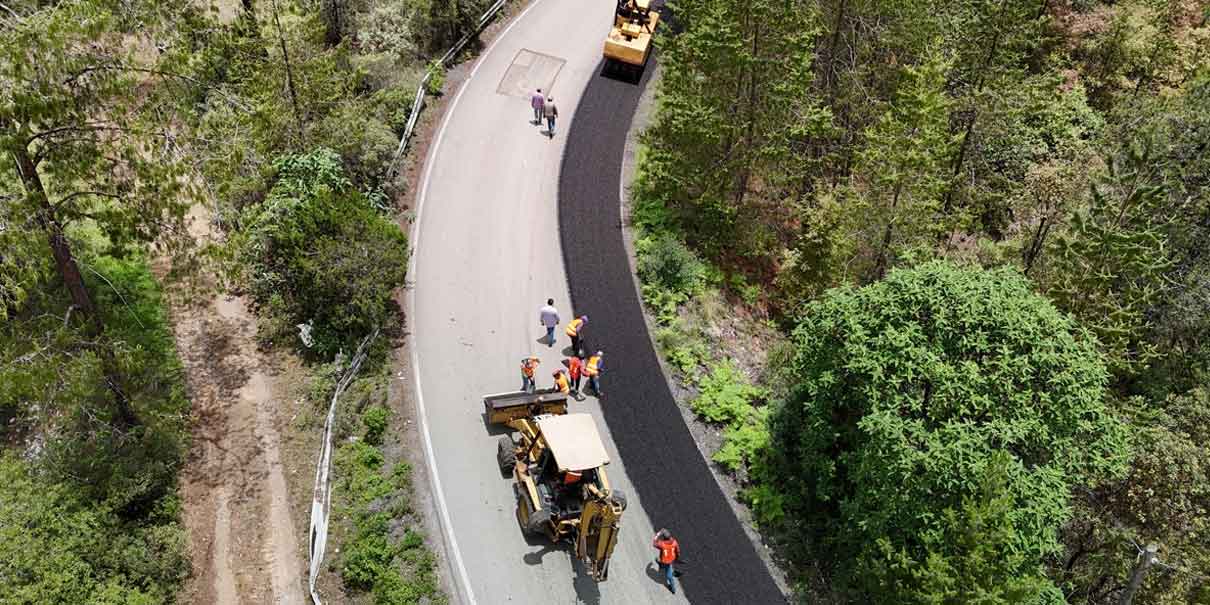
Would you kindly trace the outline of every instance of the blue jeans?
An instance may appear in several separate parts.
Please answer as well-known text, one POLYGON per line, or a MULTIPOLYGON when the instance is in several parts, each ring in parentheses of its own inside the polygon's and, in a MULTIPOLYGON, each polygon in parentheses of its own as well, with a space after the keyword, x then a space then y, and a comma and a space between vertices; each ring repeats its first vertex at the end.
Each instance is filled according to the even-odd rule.
POLYGON ((555 132, 555 117, 547 117, 546 119, 549 133, 553 136, 555 132))
POLYGON ((673 564, 659 563, 660 572, 664 575, 666 585, 672 593, 676 593, 673 564))
POLYGON ((595 394, 600 395, 599 376, 589 376, 588 379, 589 383, 588 386, 592 389, 595 394))
POLYGON ((540 123, 542 119, 542 115, 543 111, 541 107, 533 107, 534 115, 534 122, 540 123))
POLYGON ((553 347, 553 343, 555 342, 555 326, 548 326, 547 331, 546 338, 548 342, 548 346, 553 347))
POLYGON ((522 377, 523 381, 521 388, 522 391, 525 391, 531 393, 535 391, 536 385, 534 378, 523 375, 522 377))

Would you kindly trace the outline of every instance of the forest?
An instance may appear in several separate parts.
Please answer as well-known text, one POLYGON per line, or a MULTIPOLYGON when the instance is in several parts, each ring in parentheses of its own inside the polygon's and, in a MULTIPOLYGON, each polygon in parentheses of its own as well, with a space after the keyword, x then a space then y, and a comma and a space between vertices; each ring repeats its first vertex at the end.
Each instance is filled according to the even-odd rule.
MULTIPOLYGON (((442 70, 431 62, 473 26, 488 3, 354 0, 252 0, 194 3, 93 0, 6 0, 0 6, 0 258, 0 478, 0 604, 80 603, 131 604, 174 602, 190 571, 180 474, 188 459, 211 450, 190 435, 202 389, 183 372, 180 325, 221 295, 246 298, 255 315, 256 349, 300 362, 308 390, 300 432, 319 435, 341 363, 369 332, 382 330, 348 410, 338 418, 336 463, 343 477, 336 505, 333 569, 343 590, 365 602, 441 602, 432 556, 415 526, 391 534, 387 522, 409 513, 410 467, 382 447, 387 427, 398 421, 383 404, 390 339, 398 337, 401 320, 393 293, 402 283, 409 249, 395 203, 408 189, 410 157, 395 158, 417 85, 428 71, 432 90, 441 89, 442 70)), ((221 374, 223 357, 201 360, 221 374)), ((240 381, 239 371, 217 380, 240 381)))
POLYGON ((731 477, 804 603, 984 603, 1163 604, 1210 603, 1210 431, 1210 254, 1210 6, 1185 0, 818 0, 679 0, 669 4, 677 26, 659 39, 660 75, 652 123, 643 133, 631 211, 644 300, 658 327, 655 337, 699 418, 723 435, 712 457, 731 477), (1154 563, 1142 556, 1148 544, 1157 547, 1154 563))

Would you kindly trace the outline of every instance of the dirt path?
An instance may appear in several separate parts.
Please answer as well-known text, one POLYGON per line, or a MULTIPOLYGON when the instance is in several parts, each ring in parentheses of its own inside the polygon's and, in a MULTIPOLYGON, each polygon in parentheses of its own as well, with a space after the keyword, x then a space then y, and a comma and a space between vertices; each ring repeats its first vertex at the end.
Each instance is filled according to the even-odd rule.
MULTIPOLYGON (((278 388, 272 360, 256 349, 255 322, 243 298, 220 295, 201 297, 177 296, 172 305, 175 338, 186 372, 186 381, 193 404, 192 432, 193 442, 180 483, 193 572, 179 598, 180 603, 304 604, 303 565, 291 515, 287 485, 281 462, 278 413, 284 388, 278 388)), ((200 211, 191 213, 191 231, 200 238, 207 237, 206 216, 200 211)))

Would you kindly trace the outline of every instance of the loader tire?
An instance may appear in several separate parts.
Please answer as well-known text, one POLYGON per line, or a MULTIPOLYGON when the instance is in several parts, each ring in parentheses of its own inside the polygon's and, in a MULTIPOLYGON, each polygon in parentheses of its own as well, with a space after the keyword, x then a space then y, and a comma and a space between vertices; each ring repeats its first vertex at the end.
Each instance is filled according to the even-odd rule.
POLYGON ((515 445, 510 435, 504 435, 499 437, 498 441, 497 462, 501 473, 506 475, 511 474, 516 462, 516 456, 515 445))
POLYGON ((610 498, 620 506, 623 511, 627 508, 627 500, 625 492, 619 489, 613 489, 610 494, 610 498))
POLYGON ((542 510, 531 512, 525 528, 526 533, 533 535, 546 535, 551 516, 550 510, 544 508, 542 510))

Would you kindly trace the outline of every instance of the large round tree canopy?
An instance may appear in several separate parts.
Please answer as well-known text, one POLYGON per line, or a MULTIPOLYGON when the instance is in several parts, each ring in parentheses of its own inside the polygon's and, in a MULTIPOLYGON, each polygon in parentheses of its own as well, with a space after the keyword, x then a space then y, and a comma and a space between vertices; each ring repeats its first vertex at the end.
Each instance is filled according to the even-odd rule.
POLYGON ((1035 562, 1058 549, 1056 532, 1066 518, 1071 488, 1121 472, 1126 462, 1125 430, 1102 403, 1107 376, 1093 339, 1031 289, 1028 280, 1013 270, 984 271, 937 262, 891 273, 885 280, 864 287, 834 289, 808 307, 793 336, 795 351, 790 361, 791 395, 773 414, 773 467, 783 479, 787 510, 810 530, 818 546, 839 548, 839 558, 858 563, 904 551, 918 560, 933 548, 926 537, 946 531, 943 510, 961 508, 965 498, 978 497, 994 459, 1011 504, 1007 516, 1016 534, 1006 548, 1035 562))

